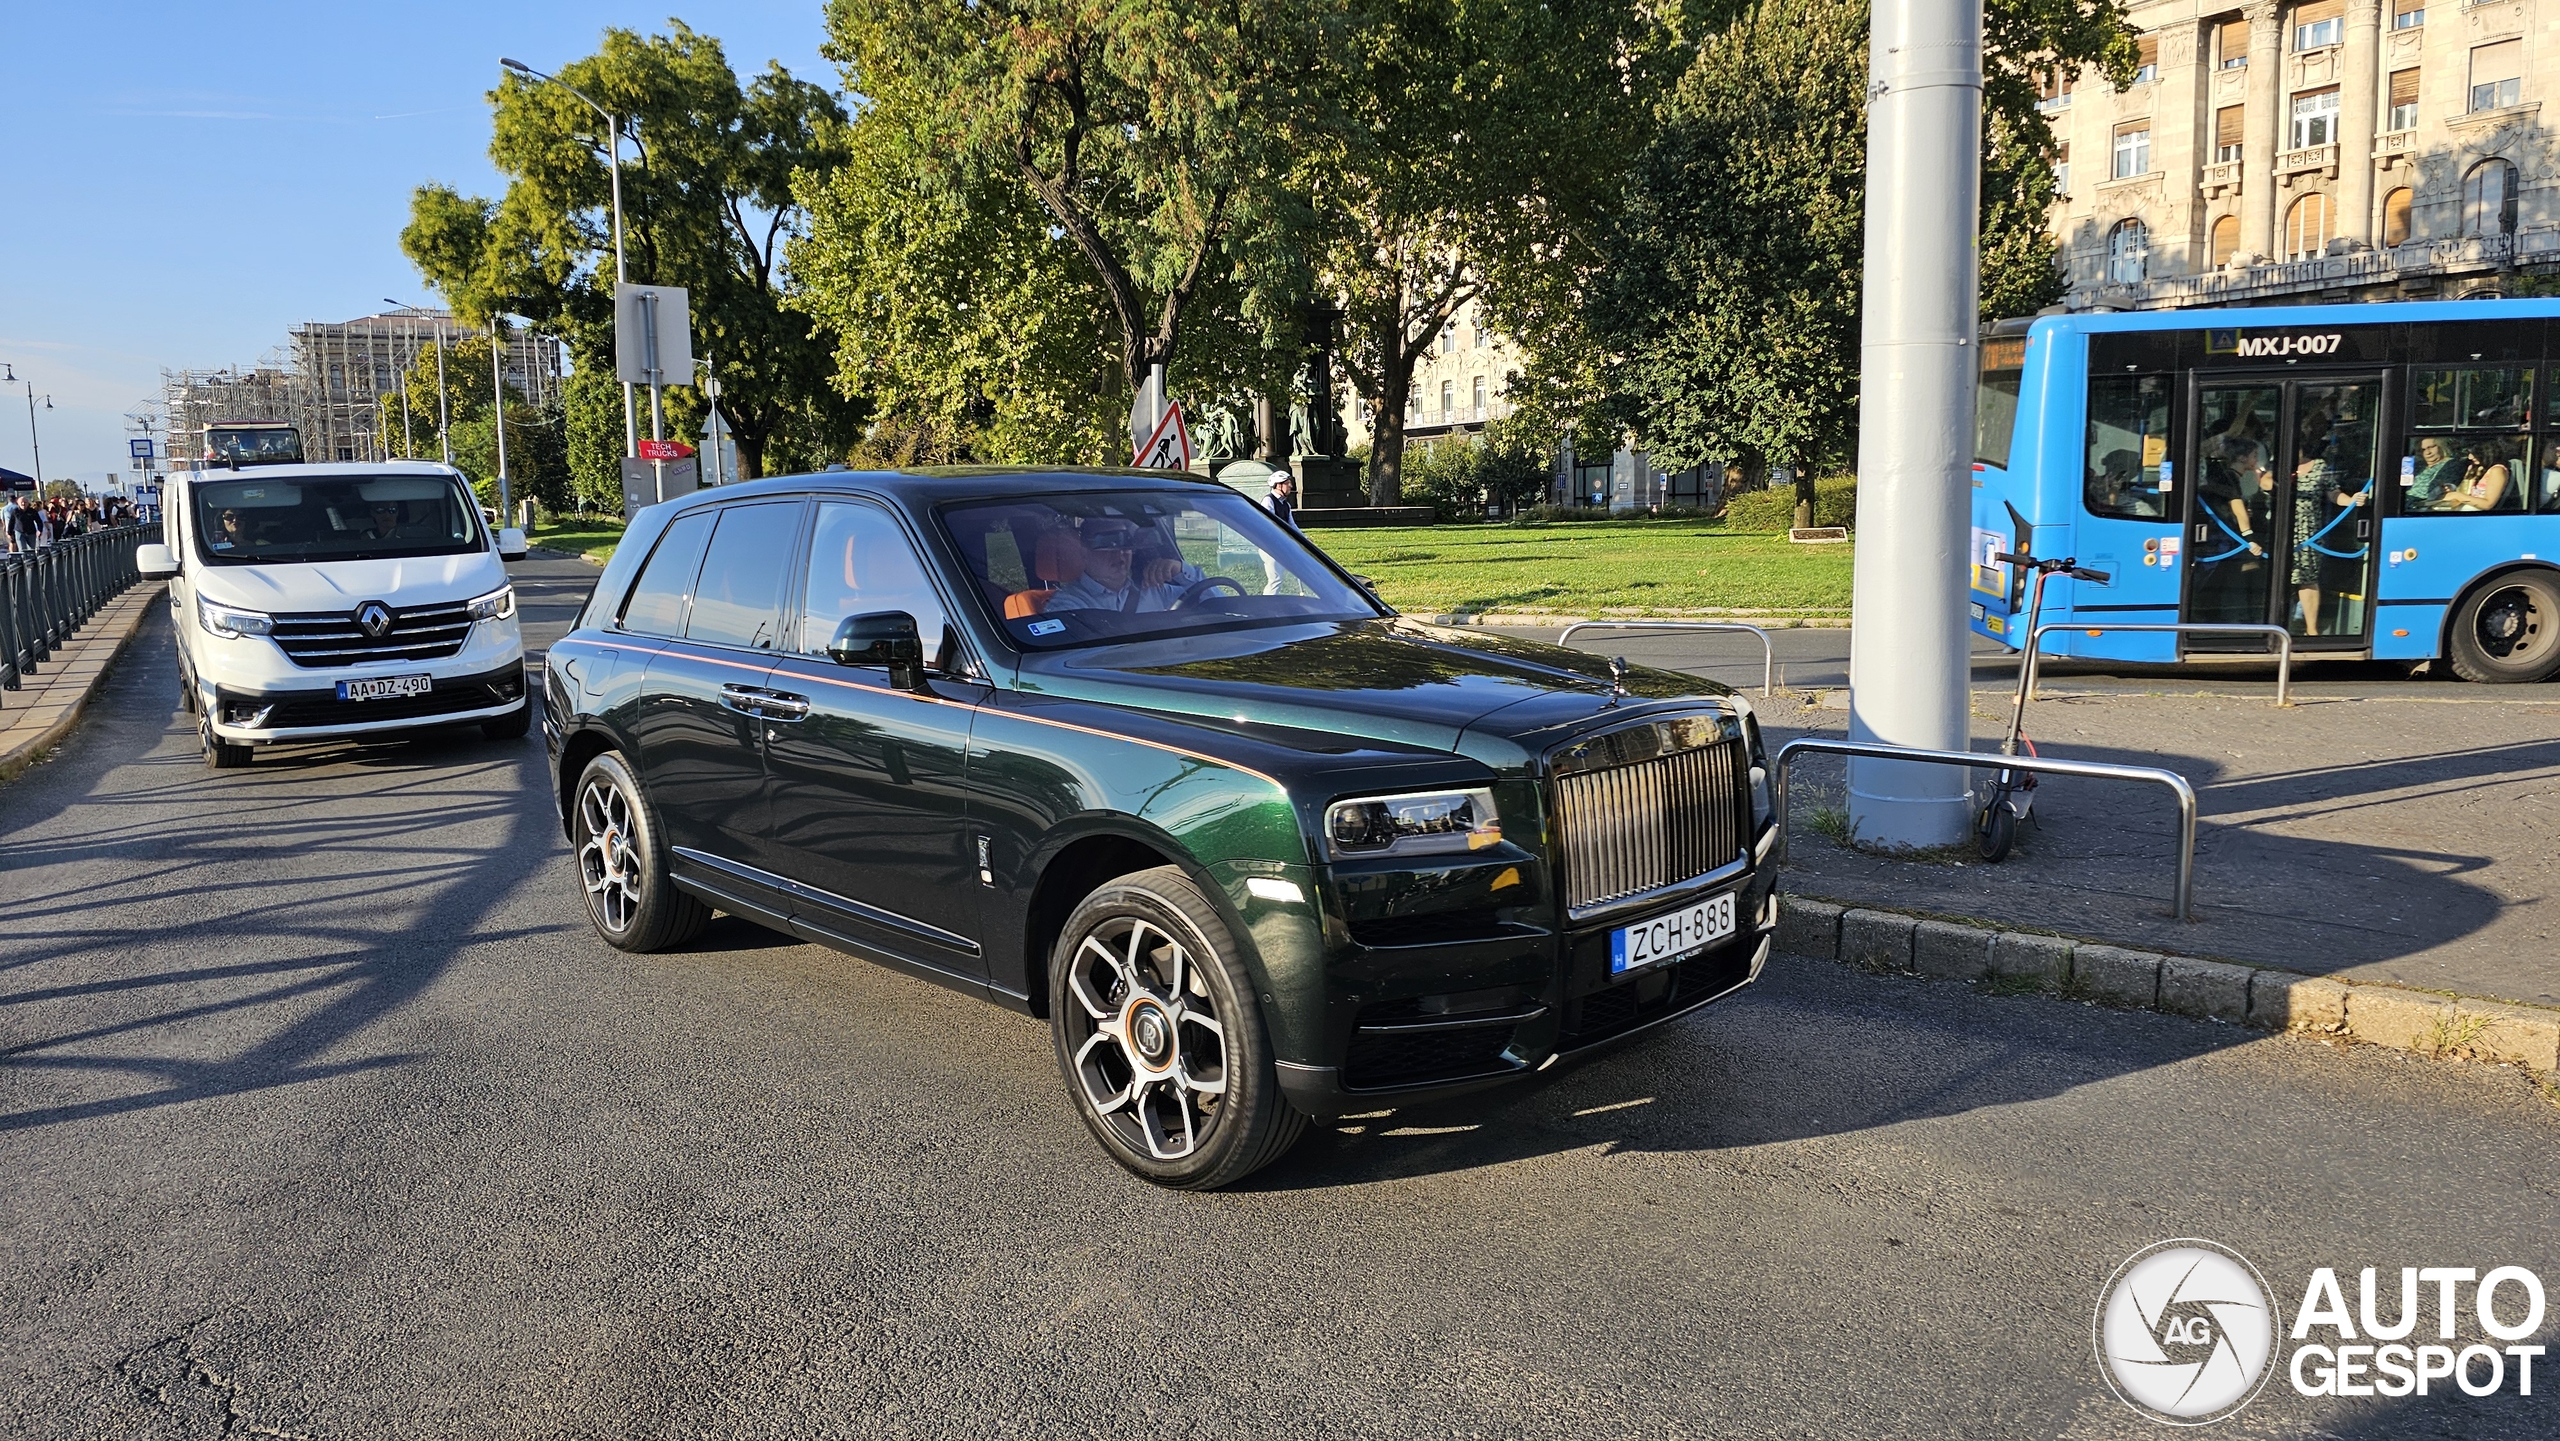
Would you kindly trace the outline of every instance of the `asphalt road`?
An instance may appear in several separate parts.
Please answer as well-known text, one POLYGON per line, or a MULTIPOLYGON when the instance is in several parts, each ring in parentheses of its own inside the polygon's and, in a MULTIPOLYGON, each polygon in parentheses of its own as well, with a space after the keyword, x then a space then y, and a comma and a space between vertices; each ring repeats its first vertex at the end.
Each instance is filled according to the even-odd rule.
MULTIPOLYGON (((1528 1089, 1325 1131, 1241 1190, 1201 1197, 1154 1191, 1112 1167, 1072 1117, 1040 1027, 913 980, 724 920, 687 953, 626 958, 591 937, 541 785, 538 740, 329 747, 208 773, 176 716, 165 618, 153 621, 74 740, 0 794, 0 1385, 7 1434, 34 1436, 1529 1436, 2162 1434, 2108 1394, 2091 1355, 2091 1309, 2114 1267, 2149 1242, 2204 1235, 2246 1253, 2291 1315, 2310 1267, 2527 1265, 2560 1284, 2551 1218, 2560 1108, 2519 1075, 1780 959, 1752 993, 1528 1089)), ((2539 1372, 2536 1396, 2309 1402, 2276 1384, 2221 1434, 2550 1436, 2560 1377, 2539 1372)), ((519 568, 531 620, 554 627, 592 572, 540 561, 519 568)))

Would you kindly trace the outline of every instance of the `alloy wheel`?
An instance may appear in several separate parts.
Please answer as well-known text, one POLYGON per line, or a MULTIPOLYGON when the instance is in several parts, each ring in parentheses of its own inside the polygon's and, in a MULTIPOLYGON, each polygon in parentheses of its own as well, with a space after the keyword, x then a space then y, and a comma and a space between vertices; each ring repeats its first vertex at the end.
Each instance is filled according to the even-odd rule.
POLYGON ((619 788, 599 779, 589 780, 580 799, 581 840, 578 853, 583 883, 600 922, 616 934, 630 930, 640 906, 642 882, 629 798, 619 788))
POLYGON ((1083 1015, 1072 1019, 1083 1035, 1074 1039, 1072 1066, 1088 1105, 1123 1144, 1160 1162, 1184 1159, 1206 1144, 1223 1115, 1228 1087, 1226 1030, 1201 967, 1184 944, 1145 918, 1124 914, 1106 918, 1080 939, 1066 983, 1083 1015))

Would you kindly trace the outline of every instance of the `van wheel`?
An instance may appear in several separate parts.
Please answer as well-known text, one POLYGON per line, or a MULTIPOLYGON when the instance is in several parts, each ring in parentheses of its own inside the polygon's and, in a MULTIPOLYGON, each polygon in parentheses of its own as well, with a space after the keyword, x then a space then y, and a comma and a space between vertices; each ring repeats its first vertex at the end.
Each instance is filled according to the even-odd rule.
POLYGON ((512 714, 482 722, 481 728, 485 737, 492 741, 518 739, 527 735, 530 728, 531 705, 529 700, 512 714))
POLYGON ((226 742, 216 737, 208 720, 200 723, 199 732, 204 762, 208 768, 218 770, 248 767, 252 763, 253 749, 246 745, 226 742))
POLYGON ((608 750, 589 762, 578 781, 572 840, 591 923, 607 943, 626 952, 647 953, 681 944, 697 936, 711 918, 708 906, 674 887, 654 820, 637 780, 619 754, 608 750))
POLYGON ((2453 625, 2449 648, 2451 665, 2456 674, 2475 683, 2536 683, 2550 678, 2560 667, 2560 581, 2548 572, 2523 571, 2492 579, 2463 604, 2453 625))
POLYGON ((1166 866, 1115 879, 1084 899, 1067 919, 1048 966, 1050 1015, 1057 1058, 1079 1114, 1114 1159, 1143 1179, 1178 1189, 1207 1190, 1233 1183, 1280 1157, 1303 1135, 1307 1119, 1282 1096, 1253 982, 1215 909, 1179 869, 1166 866))

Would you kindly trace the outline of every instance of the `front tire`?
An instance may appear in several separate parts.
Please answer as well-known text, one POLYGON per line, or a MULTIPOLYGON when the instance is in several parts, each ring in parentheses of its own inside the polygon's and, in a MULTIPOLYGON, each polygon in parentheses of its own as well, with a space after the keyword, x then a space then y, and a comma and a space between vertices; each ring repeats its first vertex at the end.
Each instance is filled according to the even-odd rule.
POLYGON ((1112 1158, 1139 1177, 1172 1188, 1201 1191, 1231 1184, 1282 1156, 1303 1134, 1307 1119, 1283 1097, 1250 976, 1218 912, 1179 869, 1167 866, 1115 879, 1084 899, 1068 917, 1048 966, 1050 1018, 1058 1061, 1079 1114, 1112 1158))
POLYGON ((647 953, 681 944, 697 936, 711 918, 708 906, 674 886, 652 814, 635 777, 619 753, 607 751, 591 760, 578 780, 572 817, 572 842, 591 922, 606 943, 626 952, 647 953))
POLYGON ((2547 572, 2525 571, 2494 578, 2465 602, 2456 616, 2448 648, 2453 671, 2465 680, 2480 683, 2536 683, 2550 678, 2560 667, 2560 580, 2547 572))
POLYGON ((213 730, 209 717, 200 722, 199 733, 204 763, 209 769, 222 770, 248 767, 252 763, 253 753, 251 746, 227 742, 219 738, 213 730))
POLYGON ((481 728, 484 738, 494 741, 521 739, 529 733, 532 707, 529 700, 513 713, 483 722, 481 728))
POLYGON ((2014 844, 2016 828, 2016 816, 2009 806, 2005 792, 1999 792, 1980 815, 1977 827, 1977 851, 1984 861, 1995 864, 2005 859, 2014 844))

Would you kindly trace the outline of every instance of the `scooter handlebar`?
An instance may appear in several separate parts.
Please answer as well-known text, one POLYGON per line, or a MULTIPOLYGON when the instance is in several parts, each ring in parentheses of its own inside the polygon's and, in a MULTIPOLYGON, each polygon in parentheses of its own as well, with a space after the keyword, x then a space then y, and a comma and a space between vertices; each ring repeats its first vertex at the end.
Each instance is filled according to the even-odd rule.
POLYGON ((2111 584, 2111 577, 2108 573, 2085 568, 2074 567, 2067 572, 2072 578, 2102 584, 2111 584))

